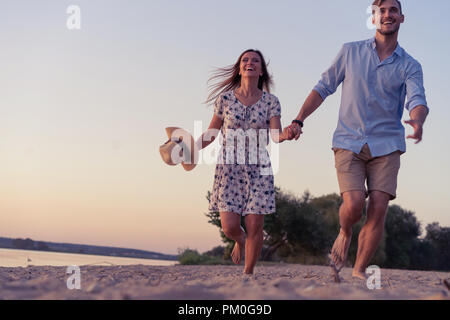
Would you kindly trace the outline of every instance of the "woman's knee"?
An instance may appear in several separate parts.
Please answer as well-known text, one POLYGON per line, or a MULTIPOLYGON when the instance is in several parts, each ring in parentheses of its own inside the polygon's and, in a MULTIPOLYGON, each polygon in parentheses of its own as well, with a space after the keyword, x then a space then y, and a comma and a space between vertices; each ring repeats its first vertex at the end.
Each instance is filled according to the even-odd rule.
POLYGON ((226 226, 222 226, 222 230, 227 237, 232 239, 238 237, 241 231, 240 226, 241 225, 224 225, 226 226))
POLYGON ((263 233, 263 227, 264 223, 263 216, 261 215, 248 215, 246 218, 245 223, 246 225, 247 237, 253 238, 257 238, 262 237, 263 233))
POLYGON ((225 213, 225 212, 220 214, 221 216, 221 224, 222 230, 227 237, 230 238, 234 238, 240 235, 241 229, 240 220, 240 216, 236 214, 232 213, 225 213))

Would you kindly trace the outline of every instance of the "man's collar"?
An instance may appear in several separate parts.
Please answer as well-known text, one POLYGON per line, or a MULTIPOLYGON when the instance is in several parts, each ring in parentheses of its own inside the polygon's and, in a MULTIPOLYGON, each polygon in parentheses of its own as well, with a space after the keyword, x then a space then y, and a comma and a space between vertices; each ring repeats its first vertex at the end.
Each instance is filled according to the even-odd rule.
POLYGON ((397 46, 395 50, 394 49, 394 53, 401 57, 403 57, 403 52, 404 52, 399 43, 397 43, 397 46))
POLYGON ((368 41, 372 49, 375 49, 376 48, 376 44, 375 37, 371 38, 368 40, 368 41))
MULTIPOLYGON (((395 54, 401 57, 403 56, 403 54, 404 50, 401 47, 399 43, 397 43, 396 49, 394 51, 395 54)), ((376 41, 374 36, 373 38, 369 39, 369 43, 372 49, 376 49, 376 41)))

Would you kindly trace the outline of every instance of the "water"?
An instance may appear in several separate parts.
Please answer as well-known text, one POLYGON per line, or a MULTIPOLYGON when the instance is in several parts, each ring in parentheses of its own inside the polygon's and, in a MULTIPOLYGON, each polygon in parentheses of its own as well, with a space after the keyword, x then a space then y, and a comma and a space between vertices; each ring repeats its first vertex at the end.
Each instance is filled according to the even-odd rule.
POLYGON ((129 258, 93 255, 52 252, 9 249, 4 249, 0 248, 0 267, 25 267, 33 265, 34 266, 65 266, 74 265, 78 266, 89 265, 139 265, 166 266, 175 265, 177 261, 146 259, 129 258))

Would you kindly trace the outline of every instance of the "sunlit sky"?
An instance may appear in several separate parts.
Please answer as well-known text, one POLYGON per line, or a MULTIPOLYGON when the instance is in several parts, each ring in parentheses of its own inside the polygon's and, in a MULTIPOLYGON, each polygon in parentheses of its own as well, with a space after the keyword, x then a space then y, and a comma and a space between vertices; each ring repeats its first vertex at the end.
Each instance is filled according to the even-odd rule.
MULTIPOLYGON (((36 240, 127 247, 175 254, 179 248, 188 247, 204 252, 221 243, 217 228, 207 223, 207 191, 211 190, 215 166, 203 164, 188 173, 180 167, 170 167, 162 162, 158 149, 167 139, 164 127, 178 126, 194 132, 194 121, 202 121, 205 130, 212 116, 212 108, 203 104, 207 96, 207 80, 215 68, 233 64, 241 52, 249 48, 258 48, 265 55, 275 82, 274 93, 282 104, 282 124, 288 124, 296 116, 302 103, 345 42, 367 39, 375 34, 366 27, 368 1, 355 0, 229 1, 184 1, 42 0, 38 1, 2 0, 0 15, 0 223, 0 237, 29 237, 36 240), (78 5, 81 10, 81 30, 69 30, 66 25, 68 5, 78 5)), ((399 44, 422 64, 428 102, 431 112, 424 129, 424 140, 419 146, 408 140, 399 175, 398 197, 393 203, 415 212, 423 227, 434 221, 450 227, 450 144, 447 131, 450 116, 448 78, 450 71, 450 22, 443 13, 450 12, 450 2, 446 0, 421 1, 405 0, 403 4, 406 20, 400 31, 399 44)), ((305 123, 304 134, 299 141, 283 143, 280 147, 280 166, 275 178, 276 185, 299 196, 308 189, 314 197, 338 191, 331 142, 336 127, 340 97, 340 88, 305 123)))

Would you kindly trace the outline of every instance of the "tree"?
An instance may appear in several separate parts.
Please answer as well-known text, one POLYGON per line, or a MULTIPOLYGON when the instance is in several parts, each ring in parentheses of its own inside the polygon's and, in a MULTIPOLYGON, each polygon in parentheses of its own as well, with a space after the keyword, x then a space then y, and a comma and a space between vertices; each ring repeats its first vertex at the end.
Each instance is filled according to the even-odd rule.
POLYGON ((424 241, 427 241, 433 249, 435 253, 433 260, 433 268, 436 269, 446 271, 450 270, 450 228, 446 227, 440 227, 438 222, 430 224, 426 227, 427 234, 424 241))
POLYGON ((21 239, 20 238, 16 239, 13 239, 12 243, 13 247, 17 249, 28 250, 33 250, 35 245, 33 240, 29 238, 25 239, 21 239))
POLYGON ((422 270, 431 270, 435 269, 434 265, 435 259, 435 250, 431 243, 424 239, 415 239, 413 243, 412 255, 410 257, 410 264, 409 269, 422 270))
POLYGON ((38 242, 37 242, 36 246, 36 250, 47 251, 49 250, 49 248, 47 244, 44 242, 40 241, 38 242))
POLYGON ((384 267, 405 269, 410 267, 412 262, 411 258, 417 245, 417 237, 421 235, 420 224, 417 220, 413 212, 405 210, 396 205, 391 205, 388 209, 385 226, 386 240, 386 246, 385 250, 386 254, 386 260, 384 264, 384 267))
POLYGON ((311 203, 311 195, 307 190, 300 199, 290 194, 284 193, 277 188, 276 191, 276 213, 266 216, 264 227, 266 233, 265 242, 269 246, 265 258, 269 258, 275 248, 279 256, 285 258, 297 258, 301 258, 307 256, 323 257, 329 243, 329 237, 326 233, 326 229, 322 227, 325 223, 324 215, 315 208, 311 203))

